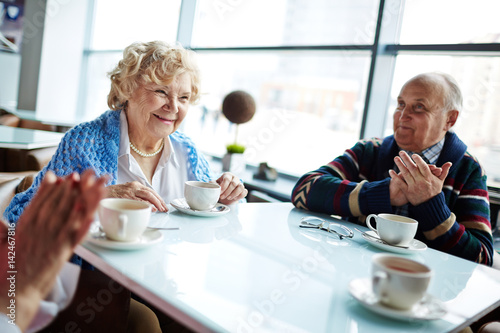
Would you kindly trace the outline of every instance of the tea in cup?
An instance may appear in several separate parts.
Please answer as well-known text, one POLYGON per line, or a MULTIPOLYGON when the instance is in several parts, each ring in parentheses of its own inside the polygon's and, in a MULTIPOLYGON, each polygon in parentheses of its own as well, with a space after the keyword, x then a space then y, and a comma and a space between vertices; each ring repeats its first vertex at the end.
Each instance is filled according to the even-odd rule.
POLYGON ((100 201, 98 212, 101 225, 104 232, 108 238, 117 241, 128 242, 137 240, 142 235, 149 223, 151 212, 151 206, 149 203, 135 200, 120 198, 107 198, 100 201))
POLYGON ((431 279, 432 273, 431 269, 427 266, 416 261, 402 257, 385 254, 378 254, 373 256, 372 261, 372 287, 374 293, 382 304, 395 308, 405 310, 410 309, 424 297, 431 279))
POLYGON ((184 195, 187 203, 191 209, 200 211, 212 209, 218 202, 220 196, 221 188, 218 184, 214 183, 198 181, 185 181, 184 195))
POLYGON ((418 221, 408 217, 392 214, 370 214, 366 220, 366 225, 372 230, 376 232, 381 239, 391 245, 408 246, 415 236, 418 225, 418 221), (371 219, 374 218, 376 222, 376 228, 371 225, 371 219))

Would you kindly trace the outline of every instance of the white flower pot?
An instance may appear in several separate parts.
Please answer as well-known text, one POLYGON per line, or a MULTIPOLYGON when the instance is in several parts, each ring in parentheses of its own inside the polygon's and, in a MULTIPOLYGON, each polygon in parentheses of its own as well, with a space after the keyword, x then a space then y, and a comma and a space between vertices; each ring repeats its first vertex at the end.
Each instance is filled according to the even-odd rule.
POLYGON ((238 176, 242 176, 246 168, 246 162, 244 156, 244 154, 240 154, 236 153, 230 154, 227 153, 223 156, 222 161, 222 170, 224 171, 228 171, 238 176))

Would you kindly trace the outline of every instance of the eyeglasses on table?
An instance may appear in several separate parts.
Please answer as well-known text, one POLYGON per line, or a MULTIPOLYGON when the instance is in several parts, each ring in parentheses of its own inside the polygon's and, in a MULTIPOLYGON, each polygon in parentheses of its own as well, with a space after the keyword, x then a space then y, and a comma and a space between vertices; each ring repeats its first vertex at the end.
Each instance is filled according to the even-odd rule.
POLYGON ((354 234, 352 230, 347 227, 337 223, 327 221, 317 217, 310 216, 306 217, 303 217, 300 222, 300 228, 311 228, 316 229, 323 230, 336 235, 342 240, 344 238, 353 238, 354 234))

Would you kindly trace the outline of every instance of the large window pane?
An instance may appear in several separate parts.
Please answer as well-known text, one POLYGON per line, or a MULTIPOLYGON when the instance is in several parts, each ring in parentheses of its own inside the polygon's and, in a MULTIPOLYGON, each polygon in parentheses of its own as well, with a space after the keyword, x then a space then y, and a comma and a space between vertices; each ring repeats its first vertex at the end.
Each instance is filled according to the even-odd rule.
POLYGON ((498 113, 498 105, 500 105, 500 57, 435 56, 400 55, 397 59, 393 87, 391 93, 392 104, 394 108, 390 110, 386 127, 386 134, 392 134, 392 115, 401 86, 413 76, 424 72, 437 71, 445 72, 453 76, 457 81, 464 97, 463 109, 454 128, 458 136, 467 144, 469 152, 477 157, 487 172, 489 184, 494 186, 493 182, 500 182, 500 137, 498 133, 498 126, 500 122, 500 113, 498 113))
POLYGON ((370 58, 368 53, 317 52, 274 52, 228 53, 200 53, 199 58, 202 71, 202 98, 198 106, 191 109, 184 123, 184 130, 204 152, 220 156, 225 153, 225 146, 235 140, 235 129, 220 112, 223 97, 234 90, 245 90, 255 98, 257 105, 257 112, 252 120, 239 126, 238 143, 243 144, 247 147, 245 154, 247 161, 252 164, 267 162, 272 166, 289 173, 299 175, 316 168, 328 162, 358 140, 363 109, 370 58))
POLYGON ((280 0, 224 1, 200 0, 198 6, 193 37, 192 46, 199 47, 271 46, 297 45, 346 44, 373 44, 379 0, 353 0, 349 1, 339 0, 280 0))
POLYGON ((474 1, 466 0, 406 0, 402 26, 400 44, 446 44, 469 43, 496 43, 500 42, 500 25, 498 19, 498 14, 500 11, 500 1, 496 0, 478 0, 474 1))
POLYGON ((107 105, 107 96, 110 90, 111 85, 107 73, 114 68, 122 57, 122 52, 100 52, 88 54, 88 65, 86 75, 86 79, 84 83, 84 89, 85 97, 82 101, 82 106, 84 109, 84 118, 91 120, 110 108, 107 105))
POLYGON ((82 85, 79 112, 83 118, 90 119, 100 114, 107 109, 107 97, 110 87, 110 83, 107 73, 114 68, 122 56, 122 50, 133 42, 141 41, 161 40, 175 44, 179 19, 181 0, 171 0, 167 1, 149 0, 138 1, 126 0, 95 0, 95 6, 93 16, 92 36, 86 58, 86 68, 82 85), (121 50, 116 52, 112 50, 121 50))
POLYGON ((179 17, 181 0, 170 0, 166 1, 150 0, 95 0, 94 27, 92 42, 90 48, 96 50, 119 50, 124 48, 133 42, 138 41, 163 40, 171 43, 175 42, 179 17))

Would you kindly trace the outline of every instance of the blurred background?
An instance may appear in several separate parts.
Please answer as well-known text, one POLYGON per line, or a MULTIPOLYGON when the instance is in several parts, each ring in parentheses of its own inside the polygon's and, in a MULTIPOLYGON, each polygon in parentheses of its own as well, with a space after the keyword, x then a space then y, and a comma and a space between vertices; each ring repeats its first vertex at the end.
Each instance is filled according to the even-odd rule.
POLYGON ((493 0, 466 1, 462 0, 388 0, 272 0, 231 0, 168 0, 48 0, 44 1, 0 1, 2 5, 0 32, 18 48, 13 48, 4 43, 0 51, 0 107, 32 110, 39 116, 47 115, 91 119, 107 110, 106 97, 109 90, 109 80, 106 75, 121 57, 123 48, 133 42, 159 39, 181 44, 197 52, 202 72, 202 99, 190 111, 182 128, 206 154, 221 157, 233 139, 235 127, 220 114, 223 97, 233 90, 245 90, 254 97, 258 108, 252 120, 239 126, 238 141, 247 147, 245 157, 248 163, 255 165, 265 161, 283 173, 298 176, 330 161, 361 138, 392 134, 392 115, 397 95, 403 83, 416 74, 431 71, 447 72, 457 79, 464 95, 464 108, 454 129, 486 169, 490 185, 497 187, 500 180, 500 140, 497 129, 500 124, 500 113, 495 110, 500 101, 500 24, 496 16, 500 9, 500 2, 493 0), (32 57, 35 40, 41 43, 36 70, 27 70, 26 57, 32 57), (19 7, 19 16, 13 20, 8 14, 8 6, 19 7), (28 89, 27 82, 38 84, 34 89, 28 89), (21 28, 24 19, 24 37, 21 28))

